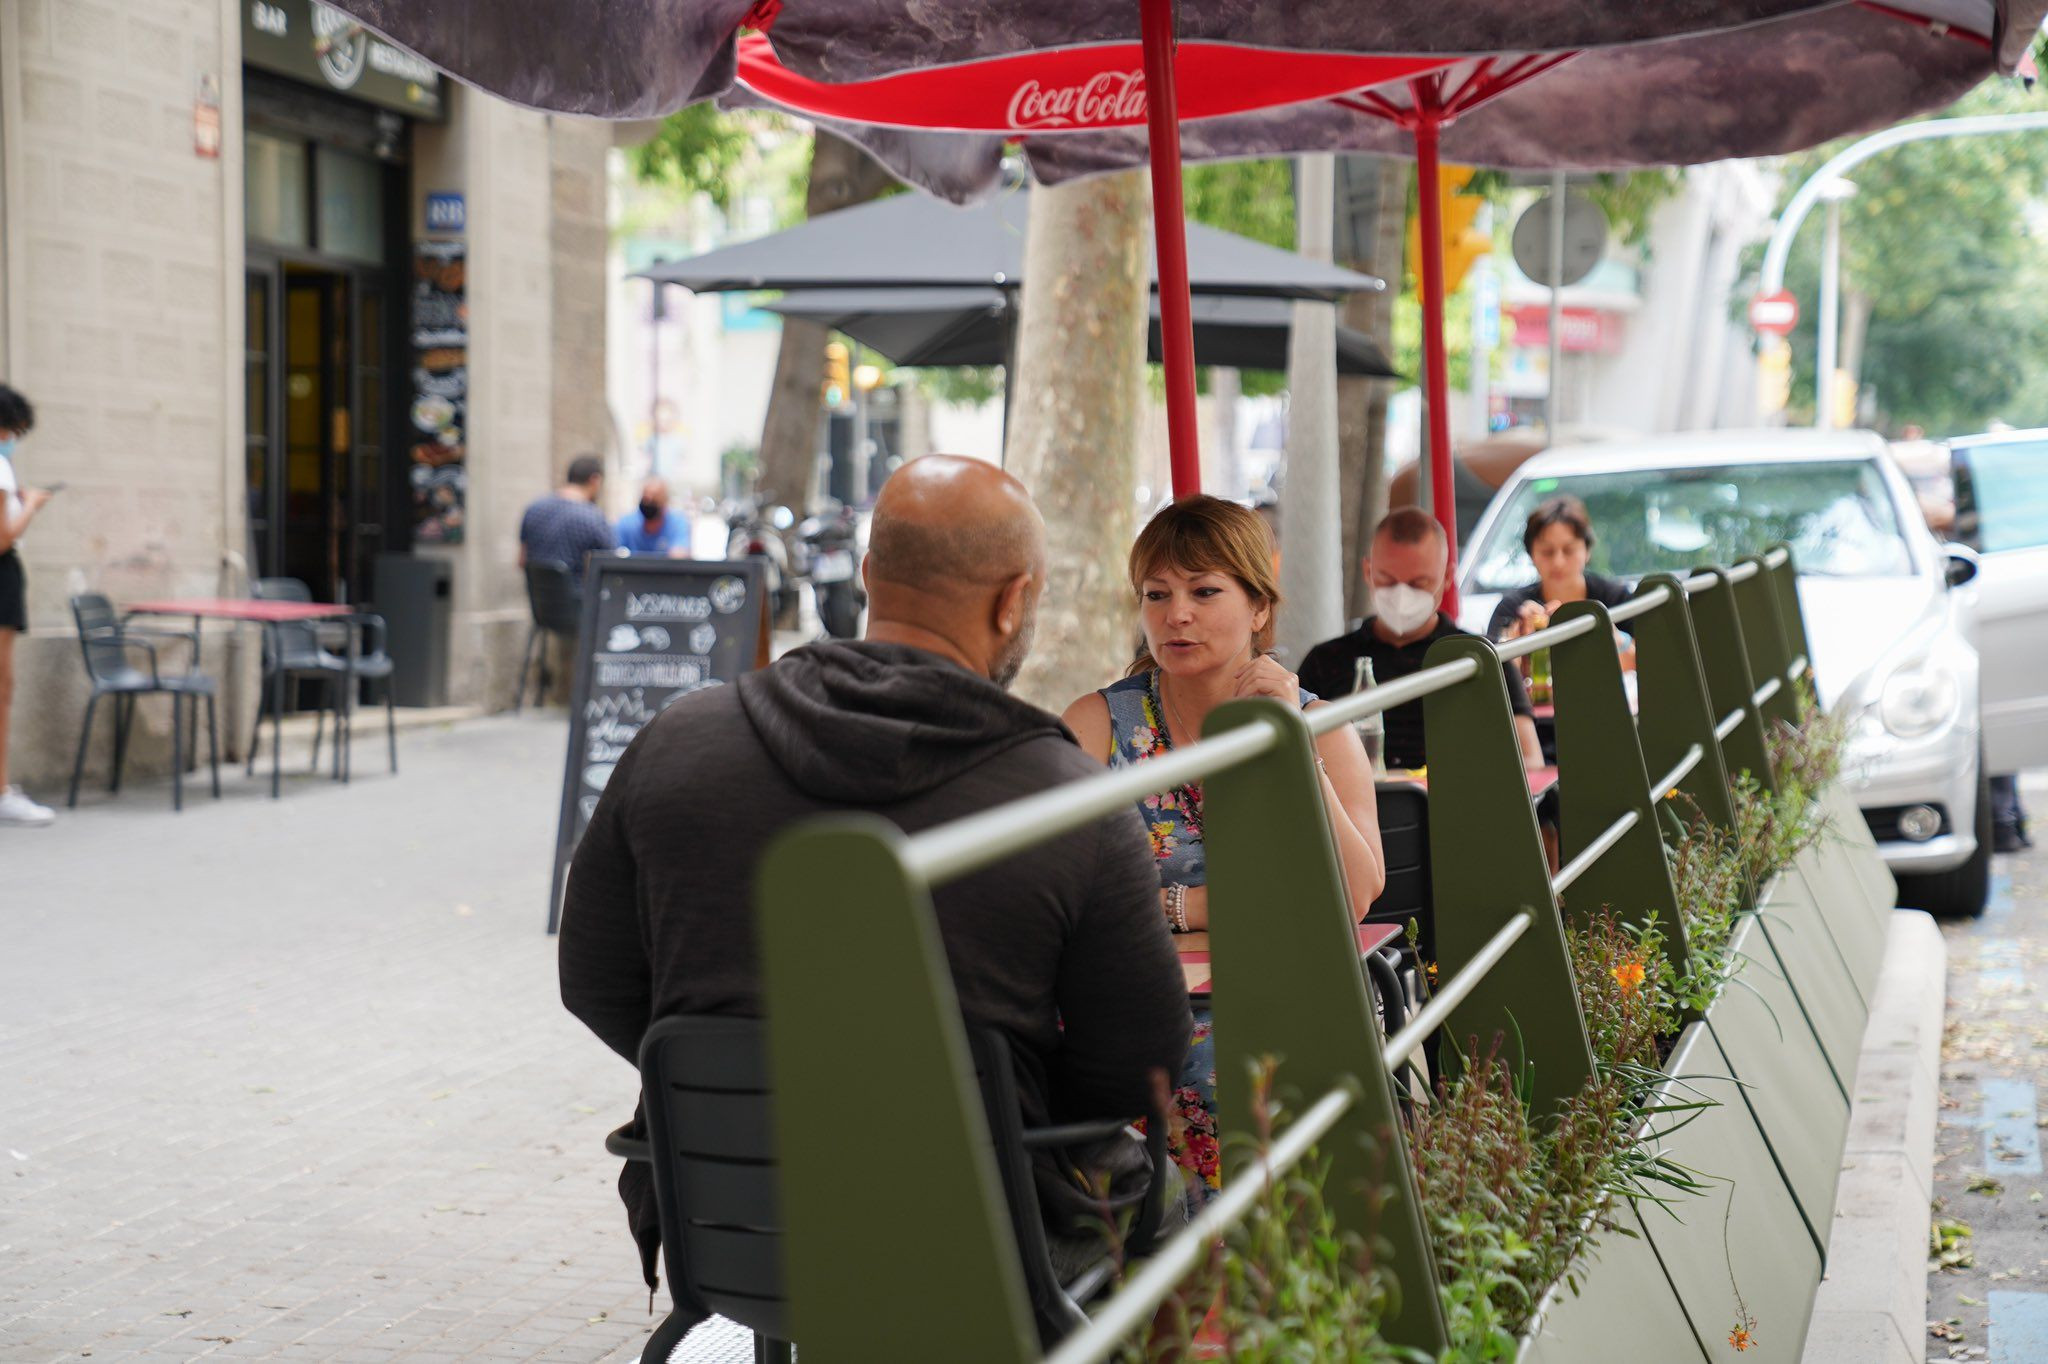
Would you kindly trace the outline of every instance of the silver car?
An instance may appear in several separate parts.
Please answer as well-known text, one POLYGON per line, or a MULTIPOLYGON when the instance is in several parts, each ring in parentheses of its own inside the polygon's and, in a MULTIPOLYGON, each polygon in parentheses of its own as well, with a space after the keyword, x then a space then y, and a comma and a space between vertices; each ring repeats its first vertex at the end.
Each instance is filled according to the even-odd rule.
POLYGON ((1955 536, 1981 554, 1982 569, 1973 587, 1977 596, 1977 642, 1983 661, 1982 707, 1985 753, 1993 775, 2048 766, 2048 429, 1994 433, 1951 440, 1956 504, 1955 536))
POLYGON ((1460 566, 1461 625, 1483 632, 1499 594, 1536 581, 1521 540, 1526 518, 1547 498, 1567 493, 1587 504, 1594 533, 1590 570, 1626 580, 1751 554, 1782 538, 1793 545, 1820 700, 1851 716, 1843 770, 1889 865, 1900 878, 1901 903, 1945 914, 1981 913, 1989 890, 1990 809, 1982 751, 1974 592, 1965 586, 1978 574, 1978 556, 1966 547, 1943 545, 1929 531, 1910 486, 1873 433, 1773 430, 1707 433, 1548 451, 1519 466, 1489 507, 1460 566))

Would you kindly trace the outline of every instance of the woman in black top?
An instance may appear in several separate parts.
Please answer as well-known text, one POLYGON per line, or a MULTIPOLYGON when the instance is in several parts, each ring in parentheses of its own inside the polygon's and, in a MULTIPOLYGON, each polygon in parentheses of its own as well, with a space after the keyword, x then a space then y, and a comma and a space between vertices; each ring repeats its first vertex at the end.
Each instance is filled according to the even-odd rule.
POLYGON ((1567 602, 1591 599, 1611 608, 1627 600, 1632 593, 1626 584, 1586 570, 1594 538, 1585 504, 1573 496, 1561 495, 1545 500, 1528 518, 1523 539, 1525 547, 1540 576, 1537 584, 1503 593, 1489 621, 1487 636, 1497 642, 1529 633, 1547 624, 1549 616, 1567 602))

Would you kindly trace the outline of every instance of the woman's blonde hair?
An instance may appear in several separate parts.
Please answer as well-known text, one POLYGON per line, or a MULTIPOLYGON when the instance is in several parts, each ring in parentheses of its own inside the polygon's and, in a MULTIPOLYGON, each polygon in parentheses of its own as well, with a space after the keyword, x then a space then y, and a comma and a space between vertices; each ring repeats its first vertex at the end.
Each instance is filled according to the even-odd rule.
MULTIPOLYGON (((1143 582, 1165 566, 1186 574, 1219 573, 1232 577, 1255 603, 1268 609, 1267 622, 1252 636, 1255 649, 1261 652, 1271 649, 1280 601, 1274 541, 1264 518, 1251 509, 1214 496, 1196 495, 1165 506, 1142 530, 1130 550, 1127 571, 1133 592, 1142 600, 1143 582)), ((1147 646, 1142 645, 1127 675, 1135 675, 1157 666, 1147 646)))

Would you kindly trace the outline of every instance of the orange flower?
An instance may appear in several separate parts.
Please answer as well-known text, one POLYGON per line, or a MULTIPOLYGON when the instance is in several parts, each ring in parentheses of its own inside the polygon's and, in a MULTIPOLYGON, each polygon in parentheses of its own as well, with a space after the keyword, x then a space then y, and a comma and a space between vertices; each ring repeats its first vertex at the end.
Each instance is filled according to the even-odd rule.
POLYGON ((1755 1333, 1756 1321, 1746 1315, 1735 1324, 1728 1337, 1730 1345, 1738 1352, 1745 1352, 1757 1343, 1755 1333))
POLYGON ((1611 973, 1624 997, 1632 996, 1643 985, 1646 975, 1646 970, 1643 962, 1639 958, 1631 956, 1612 969, 1611 973))

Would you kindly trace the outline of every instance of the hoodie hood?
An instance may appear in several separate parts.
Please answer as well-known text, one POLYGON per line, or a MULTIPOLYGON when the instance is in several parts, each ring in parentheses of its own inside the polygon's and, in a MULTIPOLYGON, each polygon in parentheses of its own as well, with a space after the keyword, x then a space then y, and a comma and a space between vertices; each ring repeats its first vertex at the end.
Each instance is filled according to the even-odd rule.
POLYGON ((819 801, 851 805, 882 805, 913 798, 1018 744, 1050 735, 1074 741, 1058 718, 1007 693, 986 678, 930 652, 908 646, 860 642, 810 644, 790 652, 769 667, 744 674, 737 683, 741 706, 770 756, 798 788, 819 801))

